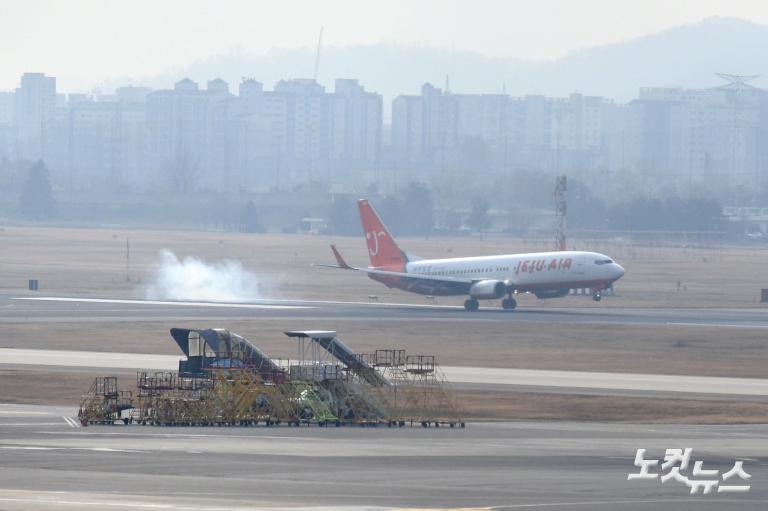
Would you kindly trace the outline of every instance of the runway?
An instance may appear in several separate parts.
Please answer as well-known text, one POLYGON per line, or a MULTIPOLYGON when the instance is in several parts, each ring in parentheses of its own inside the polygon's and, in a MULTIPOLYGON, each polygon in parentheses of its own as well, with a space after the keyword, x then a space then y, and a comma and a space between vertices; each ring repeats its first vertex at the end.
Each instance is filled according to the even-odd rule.
POLYGON ((452 508, 489 507, 496 509, 574 510, 759 510, 768 505, 768 426, 664 426, 563 423, 472 423, 466 429, 378 428, 157 428, 145 426, 80 427, 70 419, 77 411, 70 408, 13 405, 0 405, 0 508, 8 511, 52 509, 167 509, 172 510, 277 509, 394 509, 406 507, 452 508), (639 472, 633 463, 637 448, 647 448, 646 458, 662 458, 666 448, 693 447, 692 460, 704 460, 704 468, 726 472, 740 459, 750 478, 750 492, 690 496, 687 486, 673 482, 627 480, 627 474, 639 472))
MULTIPOLYGON (((734 396, 756 400, 768 400, 768 379, 683 376, 650 374, 541 370, 443 366, 442 370, 448 381, 458 388, 465 387, 487 389, 518 390, 546 392, 581 392, 602 395, 634 395, 664 397, 688 397, 722 399, 734 396)), ((127 353, 0 348, 0 368, 31 366, 35 367, 93 369, 108 371, 134 371, 139 370, 162 371, 176 371, 181 356, 127 353)))
POLYGON ((418 322, 438 321, 528 323, 689 326, 707 328, 745 328, 768 329, 768 312, 761 309, 692 309, 593 307, 545 308, 525 306, 510 312, 490 304, 473 313, 468 313, 461 307, 442 305, 363 302, 268 300, 252 303, 232 303, 152 301, 123 299, 31 296, 7 296, 0 296, 0 321, 5 323, 90 322, 125 322, 198 319, 205 320, 249 319, 317 319, 341 322, 352 320, 380 320, 393 319, 418 322))

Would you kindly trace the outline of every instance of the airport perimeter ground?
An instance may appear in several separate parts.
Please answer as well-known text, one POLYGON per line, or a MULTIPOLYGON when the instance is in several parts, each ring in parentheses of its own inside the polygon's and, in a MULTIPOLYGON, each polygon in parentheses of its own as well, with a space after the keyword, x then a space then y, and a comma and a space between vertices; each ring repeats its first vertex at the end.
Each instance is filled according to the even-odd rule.
MULTIPOLYGON (((463 312, 460 299, 438 299, 435 305, 420 297, 385 288, 357 274, 312 268, 311 263, 333 261, 327 244, 334 241, 351 264, 367 265, 365 246, 361 238, 121 230, 5 227, 0 232, 0 404, 0 469, 0 509, 106 508, 117 504, 131 508, 205 509, 314 506, 522 507, 548 509, 765 509, 767 501, 768 397, 754 393, 623 388, 464 383, 457 386, 472 422, 466 430, 360 430, 73 428, 65 418, 75 415, 78 400, 96 374, 117 372, 130 387, 132 370, 108 370, 95 364, 60 366, 35 363, 34 354, 23 364, 3 362, 1 350, 22 349, 169 355, 179 354, 167 333, 171 326, 226 327, 249 338, 277 359, 294 356, 295 346, 280 333, 289 329, 333 329, 350 346, 363 352, 378 348, 404 347, 411 353, 436 354, 441 365, 468 370, 511 369, 653 375, 648 378, 709 377, 707 385, 734 378, 764 379, 768 365, 768 312, 758 300, 763 281, 766 251, 759 247, 636 247, 621 241, 600 244, 575 241, 575 248, 606 252, 627 268, 627 275, 616 286, 617 295, 596 304, 585 296, 543 302, 524 295, 516 312, 503 313, 496 303, 483 303, 480 313, 463 312), (163 249, 208 260, 235 259, 259 277, 264 308, 221 308, 109 303, 28 301, 15 298, 57 297, 143 299, 163 249), (625 481, 637 447, 658 458, 671 447, 693 447, 696 456, 724 471, 740 458, 752 476, 750 493, 693 498, 685 487, 625 481), (25 291, 28 278, 41 281, 38 293, 25 291), (130 239, 130 265, 126 266, 126 238, 130 239)), ((400 239, 406 249, 426 258, 546 250, 549 244, 500 239, 400 239)))

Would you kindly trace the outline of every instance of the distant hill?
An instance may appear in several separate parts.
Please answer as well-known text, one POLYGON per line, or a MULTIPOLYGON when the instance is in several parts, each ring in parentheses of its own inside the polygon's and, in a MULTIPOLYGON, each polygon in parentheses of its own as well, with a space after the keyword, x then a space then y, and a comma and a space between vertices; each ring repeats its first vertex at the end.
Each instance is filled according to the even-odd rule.
MULTIPOLYGON (((635 39, 573 52, 557 60, 533 62, 507 58, 492 58, 468 51, 454 51, 423 47, 407 47, 385 44, 323 49, 319 79, 331 91, 334 78, 358 78, 366 88, 383 94, 386 108, 396 95, 403 93, 417 94, 421 84, 428 81, 443 88, 448 74, 453 92, 500 92, 504 86, 511 95, 539 94, 563 96, 573 92, 611 97, 619 101, 628 101, 635 97, 640 86, 661 86, 707 87, 722 83, 713 73, 754 74, 768 73, 768 26, 734 18, 709 18, 698 23, 681 26, 635 39)), ((242 76, 252 77, 262 82, 268 90, 280 79, 312 76, 314 64, 314 50, 277 49, 264 54, 240 52, 214 56, 161 76, 133 81, 160 88, 168 87, 182 77, 187 76, 203 84, 209 79, 220 77, 229 82, 234 93, 242 76)), ((752 83, 768 87, 768 75, 752 83)), ((123 84, 125 79, 104 84, 105 88, 123 84)))

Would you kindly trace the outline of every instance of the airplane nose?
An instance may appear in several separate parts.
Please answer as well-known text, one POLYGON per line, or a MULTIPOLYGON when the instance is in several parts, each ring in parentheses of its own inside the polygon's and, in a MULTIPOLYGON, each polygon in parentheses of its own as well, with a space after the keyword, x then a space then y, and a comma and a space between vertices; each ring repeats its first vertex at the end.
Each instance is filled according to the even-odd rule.
POLYGON ((623 277, 625 273, 625 269, 620 265, 616 263, 614 263, 616 274, 616 279, 623 277))

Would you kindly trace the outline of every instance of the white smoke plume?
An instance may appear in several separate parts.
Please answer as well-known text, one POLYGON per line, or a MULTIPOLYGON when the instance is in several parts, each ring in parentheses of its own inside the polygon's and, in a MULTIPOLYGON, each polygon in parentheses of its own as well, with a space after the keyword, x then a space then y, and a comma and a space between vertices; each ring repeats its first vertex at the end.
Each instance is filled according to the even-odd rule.
POLYGON ((245 302, 259 299, 264 285, 255 274, 244 269, 240 261, 226 260, 209 263, 195 257, 186 257, 180 260, 174 253, 168 250, 162 250, 159 265, 145 291, 146 298, 152 300, 170 300, 228 302, 245 302))

